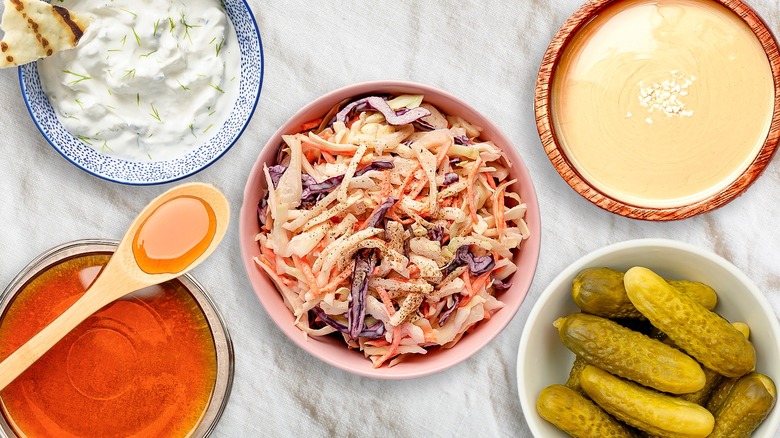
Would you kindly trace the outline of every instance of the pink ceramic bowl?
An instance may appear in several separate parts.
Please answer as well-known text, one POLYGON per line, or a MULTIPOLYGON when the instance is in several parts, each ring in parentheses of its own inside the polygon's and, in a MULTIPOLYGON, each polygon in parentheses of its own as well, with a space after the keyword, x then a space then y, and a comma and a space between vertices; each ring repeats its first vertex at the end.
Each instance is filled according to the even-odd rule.
POLYGON ((376 81, 348 86, 331 92, 315 100, 300 110, 276 131, 262 150, 249 176, 240 215, 240 234, 239 238, 244 266, 255 293, 270 316, 282 331, 301 348, 325 362, 349 372, 363 376, 387 379, 400 379, 426 376, 446 369, 470 357, 497 336, 517 312, 531 284, 539 256, 541 227, 537 197, 529 173, 516 149, 509 140, 495 125, 464 102, 447 93, 429 86, 402 81, 376 81), (349 350, 343 340, 334 337, 308 338, 294 324, 294 319, 271 280, 252 260, 260 252, 254 237, 258 234, 257 205, 264 194, 265 186, 262 170, 264 164, 272 165, 282 135, 295 133, 303 123, 322 117, 335 105, 344 100, 369 94, 423 94, 426 100, 448 114, 457 115, 483 128, 482 138, 491 140, 505 151, 513 164, 512 177, 519 181, 512 189, 518 192, 527 205, 526 220, 533 235, 522 244, 517 262, 520 269, 511 277, 512 287, 499 296, 506 306, 488 320, 480 323, 473 332, 467 334, 451 349, 431 349, 427 354, 408 359, 392 367, 373 368, 371 362, 359 350, 349 350))

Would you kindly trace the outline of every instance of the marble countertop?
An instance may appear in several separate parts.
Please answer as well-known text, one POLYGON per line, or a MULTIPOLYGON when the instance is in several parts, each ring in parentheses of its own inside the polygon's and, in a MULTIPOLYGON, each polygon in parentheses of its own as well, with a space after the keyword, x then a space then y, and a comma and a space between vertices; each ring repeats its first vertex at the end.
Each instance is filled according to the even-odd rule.
MULTIPOLYGON (((231 397, 214 437, 267 436, 530 436, 517 395, 516 372, 517 348, 528 313, 549 281, 578 257, 610 243, 641 237, 662 237, 688 242, 722 255, 744 271, 762 289, 776 313, 780 313, 780 252, 776 227, 780 204, 780 165, 776 158, 752 187, 724 208, 689 219, 665 224, 630 220, 601 210, 574 192, 558 175, 542 149, 535 125, 533 106, 534 84, 543 53, 556 31, 583 0, 464 1, 460 2, 355 2, 335 0, 329 2, 248 0, 261 32, 265 59, 264 83, 257 111, 241 139, 215 164, 187 180, 213 183, 231 199, 233 218, 237 218, 246 178, 263 144, 286 119, 311 100, 341 86, 369 80, 391 79, 415 81, 438 87, 460 97, 489 118, 510 137, 531 172, 539 198, 542 218, 542 247, 536 276, 522 308, 502 333, 483 350, 458 365, 436 375, 405 381, 384 381, 354 376, 317 360, 293 344, 274 324, 252 292, 240 259, 237 220, 214 255, 192 273, 206 287, 225 317, 235 346, 235 378, 231 397)), ((148 201, 173 185, 134 187, 112 183, 93 177, 69 164, 42 138, 25 109, 15 69, 0 71, 0 112, 5 133, 0 136, 0 283, 6 284, 36 255, 65 241, 87 238, 120 238, 127 224, 148 201)), ((780 4, 775 0, 747 0, 776 34, 780 34, 780 4)))

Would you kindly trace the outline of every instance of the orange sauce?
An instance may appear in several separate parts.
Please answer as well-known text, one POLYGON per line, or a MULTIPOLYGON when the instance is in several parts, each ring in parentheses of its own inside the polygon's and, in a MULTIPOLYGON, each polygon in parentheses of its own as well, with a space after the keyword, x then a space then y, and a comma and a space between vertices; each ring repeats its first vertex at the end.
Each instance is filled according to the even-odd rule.
MULTIPOLYGON (((206 409, 216 381, 216 351, 208 323, 198 304, 180 282, 175 280, 139 291, 105 307, 82 323, 0 393, 4 415, 19 436, 50 437, 168 437, 185 436, 197 427, 206 409)), ((51 321, 85 292, 109 257, 105 255, 87 255, 64 261, 42 273, 23 288, 10 304, 0 324, 0 358, 5 358, 51 321)))
POLYGON ((216 217, 212 207, 200 198, 188 196, 180 196, 172 199, 157 207, 152 213, 139 227, 134 237, 132 248, 138 266, 145 272, 150 274, 173 273, 179 272, 201 256, 211 243, 216 233, 216 217))

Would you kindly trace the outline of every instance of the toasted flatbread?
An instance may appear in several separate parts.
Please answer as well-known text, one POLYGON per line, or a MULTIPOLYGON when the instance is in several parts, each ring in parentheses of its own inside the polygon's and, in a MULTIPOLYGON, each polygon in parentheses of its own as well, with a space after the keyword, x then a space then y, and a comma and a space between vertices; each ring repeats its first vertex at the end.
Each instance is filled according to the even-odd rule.
POLYGON ((0 68, 16 66, 34 61, 40 58, 50 56, 55 52, 76 47, 88 24, 88 19, 59 6, 54 6, 39 0, 4 0, 4 9, 0 26, 5 33, 0 45, 0 68))

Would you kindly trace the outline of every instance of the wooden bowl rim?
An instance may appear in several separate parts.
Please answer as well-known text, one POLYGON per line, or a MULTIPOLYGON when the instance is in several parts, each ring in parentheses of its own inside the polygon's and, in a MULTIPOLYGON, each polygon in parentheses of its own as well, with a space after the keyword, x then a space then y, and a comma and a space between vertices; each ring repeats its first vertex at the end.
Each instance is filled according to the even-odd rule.
POLYGON ((611 197, 595 188, 575 170, 561 149, 552 125, 550 106, 550 89, 553 76, 561 56, 577 33, 602 10, 611 4, 627 0, 590 0, 569 17, 553 38, 544 55, 536 82, 534 106, 537 127, 543 147, 556 170, 570 186, 582 196, 602 209, 630 218, 654 221, 663 221, 684 219, 719 208, 743 193, 761 174, 769 163, 780 141, 780 47, 770 29, 758 14, 742 0, 710 0, 726 7, 743 20, 750 28, 766 52, 772 74, 774 86, 774 106, 769 130, 759 153, 742 174, 720 191, 704 199, 683 206, 663 208, 645 207, 628 203, 611 197))

